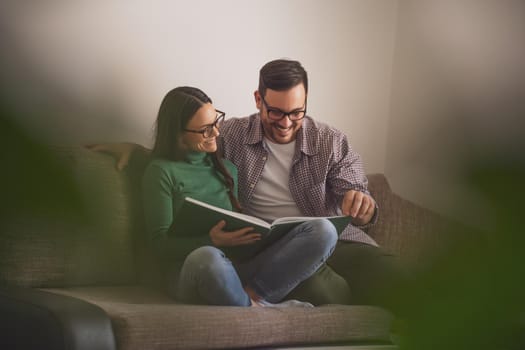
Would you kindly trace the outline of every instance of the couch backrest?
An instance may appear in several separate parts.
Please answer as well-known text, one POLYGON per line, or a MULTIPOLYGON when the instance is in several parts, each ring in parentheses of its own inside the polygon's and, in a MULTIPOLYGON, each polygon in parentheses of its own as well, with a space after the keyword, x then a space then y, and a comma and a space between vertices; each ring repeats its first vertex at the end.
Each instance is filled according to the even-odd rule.
MULTIPOLYGON (((136 277, 133 238, 133 211, 129 178, 125 172, 118 172, 115 168, 115 160, 110 156, 90 151, 80 147, 56 147, 51 150, 63 165, 66 172, 72 176, 78 188, 85 210, 79 218, 61 218, 20 214, 2 223, 0 235, 0 283, 36 287, 55 287, 85 285, 113 285, 135 283, 136 277)), ((35 181, 38 181, 38 169, 35 169, 35 181)))
POLYGON ((382 246, 389 245, 389 241, 385 235, 387 233, 382 229, 377 231, 377 226, 385 221, 385 219, 390 220, 390 213, 386 209, 388 200, 392 195, 392 190, 384 174, 379 173, 367 174, 368 182, 368 188, 372 196, 375 200, 379 208, 379 220, 377 224, 366 230, 368 234, 382 246))
POLYGON ((368 175, 369 183, 369 188, 379 207, 379 221, 367 230, 370 236, 374 238, 385 250, 398 256, 407 263, 417 268, 428 262, 440 251, 446 248, 447 236, 454 231, 455 223, 434 212, 403 198, 391 190, 386 178, 383 174, 368 175))
MULTIPOLYGON (((159 286, 158 266, 152 257, 142 223, 142 210, 140 206, 140 179, 143 169, 139 167, 120 172, 116 170, 115 161, 110 155, 90 151, 80 146, 54 147, 52 150, 76 184, 86 209, 81 220, 60 219, 21 214, 3 223, 0 228, 0 283, 36 287, 53 287, 87 285, 114 285, 140 282, 159 286)), ((392 202, 393 194, 387 181, 383 174, 368 175, 370 191, 380 206, 380 222, 369 231, 372 237, 388 250, 397 253, 404 252, 406 231, 412 229, 414 225, 405 225, 401 214, 398 210, 399 202, 392 202)))

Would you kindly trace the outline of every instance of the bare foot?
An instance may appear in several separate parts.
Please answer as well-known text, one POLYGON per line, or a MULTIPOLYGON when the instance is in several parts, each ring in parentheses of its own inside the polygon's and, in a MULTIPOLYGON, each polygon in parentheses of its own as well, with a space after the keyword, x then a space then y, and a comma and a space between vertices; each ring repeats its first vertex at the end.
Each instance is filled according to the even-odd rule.
POLYGON ((257 294, 251 287, 247 286, 245 286, 244 289, 250 298, 252 307, 259 307, 261 306, 258 302, 262 300, 262 297, 257 294))

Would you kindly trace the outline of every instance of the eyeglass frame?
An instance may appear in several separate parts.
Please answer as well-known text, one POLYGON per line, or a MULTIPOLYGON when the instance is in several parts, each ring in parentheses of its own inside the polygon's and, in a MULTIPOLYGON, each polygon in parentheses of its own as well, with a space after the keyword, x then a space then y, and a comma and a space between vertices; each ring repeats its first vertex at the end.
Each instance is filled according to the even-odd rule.
POLYGON ((193 130, 184 128, 183 131, 202 134, 201 135, 205 138, 209 138, 213 134, 214 128, 219 128, 218 125, 224 121, 226 113, 216 109, 215 110, 218 114, 218 115, 213 123, 203 126, 203 129, 199 130, 193 130))
POLYGON ((279 121, 283 119, 284 117, 288 117, 291 121, 297 121, 302 119, 306 116, 307 108, 307 100, 305 99, 304 109, 300 110, 294 110, 289 112, 285 112, 277 108, 274 108, 268 105, 261 93, 261 99, 266 108, 267 112, 268 118, 274 121, 279 121), (282 113, 281 117, 277 119, 273 118, 270 116, 270 112, 277 112, 282 113), (296 113, 300 113, 299 112, 304 114, 299 118, 292 118, 292 114, 296 113))

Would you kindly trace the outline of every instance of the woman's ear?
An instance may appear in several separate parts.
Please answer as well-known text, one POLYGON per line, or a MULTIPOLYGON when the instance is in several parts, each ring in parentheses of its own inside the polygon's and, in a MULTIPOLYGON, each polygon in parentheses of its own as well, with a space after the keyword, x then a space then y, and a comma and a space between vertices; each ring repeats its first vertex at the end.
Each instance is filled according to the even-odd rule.
POLYGON ((178 138, 178 145, 180 150, 182 151, 186 151, 188 149, 188 145, 184 137, 182 136, 178 138))

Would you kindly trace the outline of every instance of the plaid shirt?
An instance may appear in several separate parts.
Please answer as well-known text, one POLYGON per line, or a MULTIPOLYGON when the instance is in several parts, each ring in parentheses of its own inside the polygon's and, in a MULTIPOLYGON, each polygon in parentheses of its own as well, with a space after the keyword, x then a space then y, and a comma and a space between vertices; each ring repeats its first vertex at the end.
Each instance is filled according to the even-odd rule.
MULTIPOLYGON (((341 214, 340 207, 344 194, 351 189, 360 191, 369 194, 367 187, 368 181, 364 172, 360 156, 352 150, 345 135, 337 130, 306 116, 296 138, 296 148, 290 173, 289 184, 291 194, 301 212, 306 216, 329 216, 341 214)), ((261 177, 268 153, 263 142, 263 130, 258 113, 248 117, 227 119, 221 126, 220 134, 218 141, 219 152, 227 159, 233 162, 238 168, 239 194, 240 204, 244 205, 250 201, 256 185, 261 177)), ((376 245, 378 244, 359 227, 349 225, 340 236, 340 240, 355 241, 376 245)), ((377 222, 377 207, 376 214, 369 225, 377 222)))

